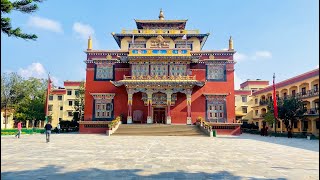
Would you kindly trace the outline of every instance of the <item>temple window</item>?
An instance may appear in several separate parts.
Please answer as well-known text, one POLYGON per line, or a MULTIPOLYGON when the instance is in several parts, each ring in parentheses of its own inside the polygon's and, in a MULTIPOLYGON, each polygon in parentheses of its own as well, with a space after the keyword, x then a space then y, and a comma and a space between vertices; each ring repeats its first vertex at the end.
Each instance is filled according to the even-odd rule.
POLYGON ((135 64, 133 65, 132 66, 132 76, 147 76, 149 73, 149 65, 147 64, 135 64))
POLYGON ((109 63, 104 63, 100 64, 96 64, 95 69, 95 80, 103 80, 101 81, 108 80, 113 80, 114 78, 114 73, 113 64, 109 63))
POLYGON ((176 76, 180 75, 182 76, 186 76, 186 65, 170 65, 170 76, 176 76))
POLYGON ((186 41, 176 41, 175 44, 175 48, 183 49, 186 48, 190 48, 192 52, 193 49, 193 45, 192 47, 193 42, 191 41, 187 41, 187 44, 186 41))
POLYGON ((207 101, 207 120, 211 122, 224 122, 225 120, 225 109, 224 111, 225 102, 221 101, 207 101), (213 107, 215 108, 212 108, 213 107))
POLYGON ((72 90, 67 90, 67 95, 72 95, 72 90))
POLYGON ((90 93, 93 97, 94 101, 93 102, 93 109, 94 113, 92 115, 93 120, 113 120, 114 112, 114 104, 113 99, 115 95, 114 93, 90 93))
POLYGON ((70 107, 71 106, 73 105, 73 102, 71 101, 68 102, 70 107))
POLYGON ((151 65, 151 70, 150 75, 153 76, 157 75, 160 76, 167 76, 168 74, 168 67, 169 66, 160 64, 158 65, 151 65))
POLYGON ((51 94, 49 97, 50 102, 51 101, 53 100, 53 96, 51 94))
POLYGON ((95 118, 113 118, 111 117, 113 110, 113 103, 111 102, 105 102, 101 101, 103 102, 96 101, 95 118), (103 108, 100 108, 101 107, 103 108))
POLYGON ((224 65, 214 65, 209 64, 208 66, 207 64, 206 73, 206 79, 212 81, 226 81, 226 66, 224 65))
POLYGON ((134 43, 131 42, 133 41, 129 41, 128 43, 128 47, 131 48, 146 48, 146 41, 134 41, 134 43))

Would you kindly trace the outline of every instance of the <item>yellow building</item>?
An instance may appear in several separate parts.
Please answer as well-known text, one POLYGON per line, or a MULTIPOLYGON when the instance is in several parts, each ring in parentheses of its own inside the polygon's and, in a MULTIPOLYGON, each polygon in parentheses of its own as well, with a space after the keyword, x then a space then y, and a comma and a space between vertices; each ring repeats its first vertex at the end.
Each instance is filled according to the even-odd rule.
MULTIPOLYGON (((318 136, 319 134, 319 68, 280 82, 276 84, 276 94, 278 98, 286 98, 292 96, 297 97, 303 100, 304 106, 307 110, 303 117, 297 122, 293 124, 293 132, 304 132, 311 133, 318 136)), ((271 85, 261 90, 252 93, 254 105, 252 107, 253 112, 253 116, 252 120, 261 128, 262 128, 263 115, 267 112, 267 106, 272 98, 273 87, 271 85)), ((277 125, 277 131, 282 132, 286 131, 286 127, 281 120, 277 125)), ((269 129, 273 130, 273 125, 269 125, 269 129)))
POLYGON ((52 89, 49 96, 48 103, 48 113, 52 118, 51 123, 53 127, 56 127, 60 120, 67 120, 71 121, 73 118, 73 114, 75 111, 75 104, 79 102, 79 101, 76 95, 79 91, 81 83, 80 81, 65 81, 64 84, 64 88, 52 89))
POLYGON ((13 112, 12 108, 10 111, 8 108, 6 113, 4 108, 3 110, 2 108, 1 113, 1 129, 10 129, 14 128, 13 112), (5 118, 5 117, 7 116, 7 122, 5 118))
POLYGON ((253 112, 252 108, 254 105, 254 101, 252 97, 252 93, 258 90, 260 90, 268 86, 269 85, 269 81, 259 80, 261 79, 258 79, 254 80, 248 80, 240 84, 240 88, 239 90, 235 90, 235 106, 236 118, 237 122, 245 124, 247 123, 251 123, 253 118, 253 112))

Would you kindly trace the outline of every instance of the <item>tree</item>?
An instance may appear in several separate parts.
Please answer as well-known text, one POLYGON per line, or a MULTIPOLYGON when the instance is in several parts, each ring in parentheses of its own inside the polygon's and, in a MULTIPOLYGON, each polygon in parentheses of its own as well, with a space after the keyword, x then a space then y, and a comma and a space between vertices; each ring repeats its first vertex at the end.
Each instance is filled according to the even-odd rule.
POLYGON ((23 80, 22 77, 15 73, 11 73, 9 74, 5 73, 1 75, 1 109, 5 108, 5 128, 7 128, 7 112, 8 108, 13 109, 15 109, 15 107, 24 97, 24 88, 22 84, 23 80))
POLYGON ((46 83, 44 79, 29 78, 28 80, 24 80, 23 85, 25 90, 24 91, 24 97, 16 108, 15 117, 19 120, 43 120, 45 116, 44 110, 45 96, 44 92, 46 88, 46 83))
POLYGON ((274 119, 274 114, 270 111, 268 111, 264 116, 264 121, 268 123, 269 125, 274 123, 275 122, 274 119))
MULTIPOLYGON (((283 120, 286 127, 288 129, 292 130, 292 127, 293 123, 302 118, 304 114, 307 110, 303 107, 303 101, 300 99, 296 97, 291 97, 289 98, 284 99, 280 99, 277 101, 278 109, 278 117, 283 120)), ((268 105, 268 109, 269 107, 271 113, 275 112, 274 111, 273 106, 273 102, 272 102, 268 105)))
POLYGON ((9 0, 1 0, 1 32, 7 34, 8 36, 12 36, 21 38, 26 40, 30 39, 35 41, 38 37, 34 34, 26 34, 22 32, 20 28, 17 28, 13 29, 11 25, 11 19, 7 17, 3 17, 4 14, 8 14, 12 11, 14 10, 19 11, 23 13, 30 13, 35 12, 38 8, 37 4, 33 3, 35 2, 38 3, 44 1, 42 0, 20 0, 12 2, 9 0))
POLYGON ((77 100, 75 101, 74 110, 75 108, 74 115, 74 119, 77 120, 83 120, 83 115, 85 103, 84 99, 85 95, 85 83, 86 82, 82 81, 79 88, 78 92, 76 94, 77 100))

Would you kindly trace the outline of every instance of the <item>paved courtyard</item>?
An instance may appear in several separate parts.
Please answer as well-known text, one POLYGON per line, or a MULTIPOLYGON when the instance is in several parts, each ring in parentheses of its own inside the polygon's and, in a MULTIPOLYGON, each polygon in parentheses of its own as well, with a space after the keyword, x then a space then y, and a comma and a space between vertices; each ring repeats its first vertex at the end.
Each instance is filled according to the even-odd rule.
POLYGON ((45 143, 45 135, 23 135, 21 139, 16 139, 12 136, 1 136, 1 180, 12 179, 16 180, 23 179, 117 179, 243 179, 319 179, 319 140, 277 138, 243 134, 239 137, 224 136, 216 138, 202 137, 184 137, 126 136, 116 136, 73 134, 53 134, 50 143, 45 143))

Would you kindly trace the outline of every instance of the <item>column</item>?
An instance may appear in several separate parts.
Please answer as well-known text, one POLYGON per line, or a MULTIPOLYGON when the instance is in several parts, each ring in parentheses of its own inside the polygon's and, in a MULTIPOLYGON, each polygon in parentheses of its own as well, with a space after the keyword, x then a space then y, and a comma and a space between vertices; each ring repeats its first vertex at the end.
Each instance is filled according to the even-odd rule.
POLYGON ((192 124, 191 113, 191 95, 192 91, 191 89, 187 89, 186 91, 187 105, 187 123, 188 125, 192 124))
POLYGON ((127 120, 127 124, 131 124, 132 122, 132 106, 133 98, 133 94, 129 89, 128 94, 128 113, 127 120))
POLYGON ((303 130, 303 126, 302 128, 303 122, 304 121, 300 120, 300 132, 304 131, 303 130))
POLYGON ((147 94, 148 111, 147 122, 149 124, 153 123, 152 112, 152 96, 153 92, 149 91, 146 92, 147 94))
POLYGON ((31 120, 26 120, 26 127, 28 130, 29 126, 29 121, 31 120))
POLYGON ((282 134, 283 130, 283 123, 281 119, 280 121, 280 131, 282 134))
POLYGON ((171 124, 171 102, 172 98, 171 100, 172 95, 172 91, 168 91, 166 92, 167 96, 167 113, 166 124, 171 124))
POLYGON ((311 121, 311 133, 314 134, 316 133, 314 132, 316 128, 315 126, 315 122, 314 124, 315 120, 314 119, 310 119, 311 121))

